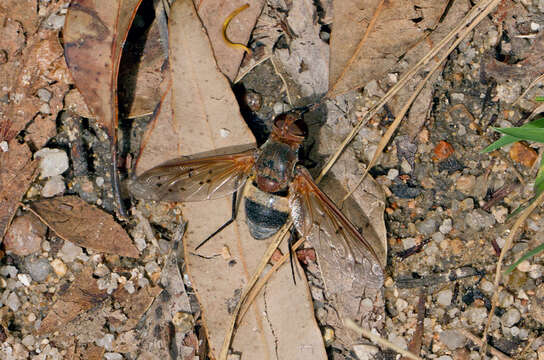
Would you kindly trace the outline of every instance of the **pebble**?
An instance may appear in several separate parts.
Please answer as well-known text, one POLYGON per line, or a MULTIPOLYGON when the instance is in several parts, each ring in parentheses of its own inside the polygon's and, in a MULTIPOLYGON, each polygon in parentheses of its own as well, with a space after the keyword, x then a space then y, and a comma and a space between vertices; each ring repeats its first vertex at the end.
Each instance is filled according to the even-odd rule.
POLYGON ((37 93, 36 93, 39 99, 43 102, 44 102, 48 103, 50 100, 52 96, 51 92, 49 91, 45 88, 41 88, 39 89, 38 89, 37 93))
POLYGON ((468 213, 465 217, 465 222, 469 228, 476 231, 480 231, 489 228, 495 224, 495 218, 490 214, 481 209, 476 209, 468 213))
POLYGON ((537 279, 542 277, 544 270, 543 272, 544 267, 543 266, 538 264, 533 264, 535 265, 531 265, 529 272, 529 277, 533 279, 537 279))
POLYGON ((112 334, 106 334, 101 338, 100 338, 95 341, 96 345, 97 345, 104 348, 108 351, 110 351, 113 349, 114 335, 112 334))
POLYGON ((47 18, 47 19, 45 23, 46 27, 47 27, 53 30, 60 30, 64 25, 65 19, 65 15, 54 13, 47 18))
POLYGON ((467 312, 467 317, 470 323, 473 325, 479 326, 482 325, 487 318, 487 312, 485 308, 481 307, 471 307, 467 312))
POLYGON ((432 236, 432 240, 438 244, 440 244, 445 239, 444 235, 440 232, 435 232, 432 236))
POLYGON ((498 302, 501 307, 506 308, 510 307, 513 303, 514 302, 514 298, 513 295, 508 292, 503 290, 504 291, 500 291, 499 295, 499 299, 498 302))
POLYGON ((8 142, 4 140, 0 142, 0 150, 2 150, 2 152, 8 152, 9 150, 9 146, 8 142))
POLYGON ((68 157, 65 151, 59 149, 43 148, 35 153, 34 157, 40 159, 40 178, 45 178, 62 174, 63 172, 67 170, 69 166, 68 157))
POLYGON ((64 193, 65 189, 65 184, 62 176, 58 175, 49 178, 44 185, 41 191, 41 195, 44 197, 52 197, 56 195, 64 193))
POLYGON ((18 273, 18 269, 14 266, 10 265, 8 265, 0 267, 0 275, 4 277, 16 278, 14 277, 16 277, 18 273))
POLYGON ((506 207, 502 206, 495 206, 491 208, 491 211, 495 219, 498 223, 502 224, 505 222, 508 215, 508 210, 506 207))
POLYGON ((119 353, 112 352, 108 352, 104 354, 104 358, 108 360, 123 360, 123 356, 119 353))
POLYGON ((77 258, 83 254, 81 247, 78 246, 69 241, 65 241, 63 245, 58 254, 58 255, 65 263, 69 263, 74 261, 77 258))
POLYGON ((396 307, 399 312, 403 312, 408 306, 408 302, 405 300, 401 298, 398 298, 396 302, 396 307))
POLYGON ((53 270, 58 277, 62 277, 66 274, 67 270, 67 266, 59 259, 55 259, 50 262, 53 269, 53 270))
POLYGON ((406 238, 402 239, 402 242, 404 250, 406 250, 411 248, 415 246, 416 246, 416 239, 414 238, 406 238))
POLYGON ((6 234, 4 241, 6 253, 12 253, 19 256, 26 256, 39 251, 41 247, 41 243, 44 239, 47 227, 42 223, 32 214, 25 214, 14 219, 6 234))
POLYGON ((528 260, 524 260, 517 266, 517 270, 521 271, 522 272, 529 272, 530 270, 531 265, 529 261, 528 260))
POLYGON ((98 276, 99 277, 103 277, 107 275, 111 272, 109 268, 104 264, 101 263, 97 265, 94 271, 94 275, 98 276))
POLYGON ((98 187, 102 187, 104 185, 105 181, 103 177, 100 176, 95 179, 95 182, 98 187))
POLYGON ((440 233, 444 234, 448 234, 452 229, 453 227, 453 223, 451 218, 445 218, 442 223, 439 227, 439 229, 440 233))
POLYGON ((97 281, 97 285, 100 290, 106 290, 108 294, 112 294, 114 290, 116 290, 118 286, 118 281, 120 277, 117 273, 111 273, 110 275, 103 278, 98 279, 97 281))
POLYGON ((353 351, 354 351, 356 355, 358 360, 370 360, 375 359, 376 356, 379 350, 379 348, 373 345, 359 344, 353 346, 353 351))
POLYGON ((447 355, 443 355, 439 357, 438 356, 437 360, 453 360, 451 356, 447 355))
POLYGON ((456 189, 461 192, 467 195, 471 193, 476 183, 476 179, 475 176, 471 175, 464 175, 459 177, 456 181, 456 189))
POLYGON ((440 341, 450 350, 455 350, 455 349, 464 347, 467 342, 467 341, 466 337, 454 330, 446 330, 441 333, 440 334, 440 341))
POLYGON ((404 174, 410 174, 412 171, 412 167, 406 159, 403 159, 401 163, 401 169, 404 174))
POLYGON ((20 282, 25 286, 27 287, 30 286, 31 282, 32 282, 32 278, 27 274, 18 274, 17 277, 20 282))
POLYGON ((514 308, 511 308, 505 312, 501 318, 501 324, 506 327, 511 327, 521 320, 521 315, 518 309, 514 308))
POLYGON ((450 289, 446 289, 441 291, 437 294, 437 296, 436 300, 438 304, 444 307, 446 307, 450 305, 452 300, 453 294, 453 293, 450 289))
POLYGON ((388 179, 393 180, 399 175, 399 170, 393 168, 388 171, 387 176, 388 179))
POLYGON ((401 336, 398 335, 394 333, 390 333, 388 337, 388 340, 402 349, 407 349, 407 343, 405 339, 401 336))
POLYGON ((19 309, 21 305, 21 303, 16 293, 15 292, 11 292, 7 298, 6 303, 6 304, 12 311, 17 312, 19 309))
POLYGON ((21 342, 27 349, 32 350, 35 343, 35 339, 34 336, 29 334, 24 337, 23 338, 21 342))
POLYGON ((430 235, 436 231, 438 226, 437 221, 433 218, 429 218, 417 223, 416 226, 417 231, 422 234, 425 235, 429 236, 430 235))
POLYGON ((36 259, 27 258, 25 261, 25 266, 33 280, 37 282, 41 282, 45 280, 50 273, 52 269, 47 259, 42 258, 36 259))

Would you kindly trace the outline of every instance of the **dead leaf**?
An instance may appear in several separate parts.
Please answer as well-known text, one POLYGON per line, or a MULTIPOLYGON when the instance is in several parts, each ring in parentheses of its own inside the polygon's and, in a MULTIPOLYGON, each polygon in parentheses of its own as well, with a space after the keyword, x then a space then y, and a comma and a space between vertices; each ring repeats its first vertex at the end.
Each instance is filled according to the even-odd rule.
POLYGON ((139 252, 133 244, 131 239, 122 227, 115 221, 111 215, 98 208, 87 203, 78 197, 74 196, 64 196, 56 198, 33 202, 30 207, 39 214, 58 236, 79 246, 89 248, 97 251, 102 252, 135 258, 139 256, 139 252))
MULTIPOLYGON (((171 106, 175 116, 171 118, 165 101, 161 109, 166 125, 156 123, 150 139, 154 137, 158 141, 147 141, 136 172, 140 173, 158 164, 143 160, 149 150, 161 156, 163 161, 176 157, 237 145, 255 143, 241 116, 234 96, 227 80, 218 70, 206 34, 201 31, 202 25, 190 0, 181 0, 174 3, 170 13, 170 56, 173 82, 171 106)), ((217 355, 222 344, 230 317, 228 304, 235 304, 242 288, 257 265, 269 242, 252 240, 245 222, 245 214, 239 212, 237 221, 220 233, 199 252, 207 258, 194 255, 193 250, 206 234, 212 232, 228 219, 231 209, 231 200, 226 198, 204 202, 184 204, 184 216, 188 221, 184 244, 186 265, 201 306, 202 314, 212 356, 217 355), (230 249, 232 258, 229 262, 219 255, 224 245, 230 249)), ((267 292, 259 298, 254 308, 237 330, 232 348, 253 358, 265 358, 275 353, 280 358, 326 358, 320 333, 316 324, 307 286, 293 286, 289 268, 283 267, 267 286, 267 292)))
POLYGON ((42 320, 41 325, 37 332, 40 335, 55 331, 75 318, 80 314, 98 305, 110 296, 105 290, 98 290, 97 282, 92 275, 92 268, 87 267, 80 273, 65 292, 59 292, 59 298, 51 308, 45 318, 42 320))
POLYGON ((74 345, 70 347, 66 355, 68 360, 99 360, 103 359, 103 356, 105 352, 105 349, 92 343, 86 344, 80 344, 74 345))
POLYGON ((412 47, 422 41, 427 35, 427 30, 432 29, 436 26, 448 4, 449 0, 414 0, 410 1, 400 0, 335 0, 334 5, 334 17, 330 45, 331 57, 329 79, 330 88, 327 97, 333 97, 337 95, 362 86, 372 80, 378 80, 390 69, 395 65, 401 56, 412 47))
POLYGON ((157 286, 154 287, 146 286, 131 294, 123 287, 119 288, 113 295, 114 299, 119 302, 124 314, 129 318, 122 322, 116 321, 114 318, 110 323, 115 329, 116 331, 121 332, 132 330, 140 320, 143 315, 151 305, 154 299, 161 293, 162 289, 157 286))
POLYGON ((119 73, 119 103, 127 117, 132 118, 151 114, 159 103, 164 92, 164 88, 169 78, 167 24, 166 14, 162 1, 153 1, 155 16, 148 28, 138 28, 140 36, 134 39, 128 38, 123 53, 119 73))
POLYGON ((235 80, 244 53, 241 49, 230 47, 224 40, 222 34, 222 29, 223 23, 232 12, 245 4, 250 4, 248 8, 233 18, 229 25, 227 34, 232 41, 238 43, 247 44, 249 40, 251 33, 262 10, 265 1, 261 0, 236 0, 232 1, 212 0, 193 0, 203 25, 206 28, 216 61, 219 68, 231 82, 235 80))
POLYGON ((106 131, 111 138, 117 124, 117 84, 118 66, 124 42, 135 13, 141 0, 78 0, 71 2, 66 18, 64 33, 65 57, 76 86, 83 96, 87 105, 96 117, 98 122, 106 131))

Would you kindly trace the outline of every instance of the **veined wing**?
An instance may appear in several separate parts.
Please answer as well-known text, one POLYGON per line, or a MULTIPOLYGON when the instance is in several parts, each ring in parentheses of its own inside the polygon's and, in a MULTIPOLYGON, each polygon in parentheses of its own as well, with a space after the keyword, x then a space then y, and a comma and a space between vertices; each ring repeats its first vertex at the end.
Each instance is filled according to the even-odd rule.
MULTIPOLYGON (((297 231, 304 237, 308 238, 315 250, 322 266, 326 261, 326 266, 329 271, 335 271, 343 272, 344 276, 352 280, 352 284, 355 288, 356 282, 363 287, 381 288, 384 279, 383 268, 371 244, 361 235, 350 221, 345 217, 328 196, 319 189, 306 169, 298 165, 291 185, 289 198, 292 218, 297 231)), ((329 287, 333 287, 337 284, 328 284, 329 287)))
POLYGON ((252 170, 259 152, 257 148, 233 154, 204 157, 185 157, 171 160, 145 172, 129 184, 129 191, 137 198, 161 201, 199 201, 219 198, 231 194, 243 186, 252 170))

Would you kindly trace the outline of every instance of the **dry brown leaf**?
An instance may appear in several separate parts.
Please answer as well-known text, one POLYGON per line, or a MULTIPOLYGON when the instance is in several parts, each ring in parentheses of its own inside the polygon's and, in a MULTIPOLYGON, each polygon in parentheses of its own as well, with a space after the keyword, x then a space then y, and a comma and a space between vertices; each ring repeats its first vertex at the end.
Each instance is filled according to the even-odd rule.
POLYGON ((79 246, 89 248, 97 251, 102 252, 135 258, 139 256, 139 251, 133 244, 131 239, 122 227, 115 221, 111 215, 98 208, 87 203, 78 197, 74 196, 64 196, 56 198, 33 202, 31 207, 59 237, 72 242, 79 246))
POLYGON ((92 343, 86 344, 80 344, 74 345, 70 347, 65 357, 69 360, 99 360, 103 359, 103 356, 105 352, 105 349, 92 343))
MULTIPOLYGON (((165 124, 156 123, 146 144, 137 169, 139 173, 171 158, 242 144, 255 143, 241 116, 234 96, 227 80, 219 71, 213 57, 211 47, 193 6, 191 0, 182 0, 174 3, 170 15, 170 56, 173 80, 171 105, 174 115, 172 120, 167 101, 162 105, 161 112, 165 124), (155 153, 153 160, 146 160, 146 152, 155 153)), ((198 252, 207 258, 192 254, 196 245, 228 219, 231 209, 231 199, 224 198, 205 202, 184 204, 184 216, 188 221, 187 232, 184 243, 187 268, 199 300, 212 356, 217 354, 221 347, 230 315, 229 310, 236 304, 242 288, 255 268, 270 241, 255 241, 249 234, 243 212, 239 212, 237 221, 225 229, 198 252), (228 261, 220 256, 215 257, 225 245, 230 249, 233 261, 228 261)), ((326 358, 320 333, 317 327, 307 287, 293 285, 289 268, 284 267, 280 274, 269 283, 265 295, 260 297, 255 307, 237 330, 232 348, 253 358, 265 358, 277 354, 281 358, 326 358)))
POLYGON ((114 327, 116 331, 121 332, 127 331, 134 328, 151 305, 155 298, 161 293, 162 289, 157 286, 154 287, 146 286, 131 294, 123 287, 119 288, 113 295, 114 299, 119 302, 124 314, 129 318, 122 321, 110 320, 110 324, 114 327))
POLYGON ((10 12, 0 6, 0 48, 6 57, 6 62, 0 65, 0 82, 2 86, 0 97, 4 97, 7 101, 0 101, 0 142, 6 141, 8 151, 0 151, 0 234, 2 238, 18 203, 26 191, 33 177, 35 166, 31 159, 31 151, 26 143, 22 144, 14 137, 23 129, 27 130, 24 140, 31 143, 34 148, 41 148, 54 133, 57 114, 63 108, 63 99, 70 81, 66 65, 62 56, 62 48, 59 43, 57 31, 42 30, 35 34, 37 18, 28 12, 27 1, 23 1, 18 4, 10 0, 10 12), (37 91, 45 87, 51 96, 46 104, 37 95, 37 91))
POLYGON ((167 40, 167 20, 162 1, 155 1, 155 17, 148 29, 139 29, 141 36, 128 43, 124 49, 119 74, 119 103, 127 117, 132 118, 151 114, 159 103, 164 92, 163 88, 169 75, 167 40))
POLYGON ((262 10, 264 4, 264 0, 235 0, 231 1, 215 0, 193 0, 198 12, 200 18, 207 31, 219 69, 233 82, 236 77, 241 61, 244 55, 244 51, 238 48, 231 48, 224 40, 222 34, 222 27, 223 23, 232 12, 245 4, 250 4, 248 8, 236 16, 229 24, 227 35, 235 43, 247 44, 258 17, 262 10))
POLYGON ((65 56, 77 88, 79 89, 92 113, 96 116, 98 122, 106 131, 111 138, 117 124, 117 84, 118 66, 122 50, 122 46, 135 13, 141 0, 79 0, 72 2, 66 16, 66 21, 64 29, 65 56))
POLYGON ((55 331, 75 318, 80 314, 88 310, 101 303, 110 296, 105 290, 99 290, 96 279, 92 277, 92 268, 87 267, 80 273, 65 292, 59 292, 59 298, 51 308, 46 316, 42 321, 37 333, 41 335, 55 331))
POLYGON ((331 57, 329 79, 330 88, 328 94, 330 98, 337 95, 362 86, 371 80, 380 79, 398 60, 409 49, 423 40, 426 36, 426 31, 435 27, 450 0, 388 0, 335 0, 334 5, 334 17, 330 45, 331 57))

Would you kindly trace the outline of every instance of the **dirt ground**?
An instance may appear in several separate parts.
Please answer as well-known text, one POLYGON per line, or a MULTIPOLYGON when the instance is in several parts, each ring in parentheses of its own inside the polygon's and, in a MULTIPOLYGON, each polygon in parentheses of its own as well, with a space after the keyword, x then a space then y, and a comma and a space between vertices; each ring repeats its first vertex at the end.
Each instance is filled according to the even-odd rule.
MULTIPOLYGON (((0 149, 0 212, 3 237, 0 265, 0 359, 149 359, 153 358, 208 359, 216 349, 208 302, 202 302, 202 279, 192 274, 181 224, 190 210, 183 204, 134 199, 125 185, 152 151, 147 142, 159 113, 167 114, 163 95, 167 92, 173 58, 167 59, 166 20, 158 15, 159 1, 142 1, 120 59, 118 149, 121 195, 129 217, 123 220, 112 187, 111 130, 98 121, 94 102, 84 102, 83 75, 74 75, 74 66, 81 59, 72 54, 74 30, 65 24, 69 3, 61 1, 10 1, 0 5, 0 149)), ((356 309, 361 324, 403 349, 408 349, 424 359, 544 359, 544 257, 539 254, 521 263, 512 273, 503 276, 498 291, 498 301, 488 329, 488 354, 481 354, 482 338, 492 306, 496 265, 516 218, 514 211, 534 197, 534 180, 543 154, 539 144, 519 142, 488 154, 481 151, 500 136, 492 128, 521 126, 539 105, 534 98, 543 94, 543 83, 530 84, 544 72, 544 1, 535 0, 503 1, 453 50, 424 87, 390 141, 360 189, 345 204, 342 210, 386 260, 383 285, 370 309, 356 309)), ((253 55, 220 58, 213 35, 209 35, 220 68, 230 81, 241 114, 259 146, 269 137, 274 116, 304 106, 309 135, 298 156, 315 179, 353 127, 366 118, 359 131, 319 186, 337 203, 359 180, 389 126, 439 56, 414 74, 404 89, 371 116, 365 118, 404 74, 454 27, 477 2, 447 1, 290 1, 252 2, 253 20, 240 20, 253 55), (334 26, 350 29, 350 22, 371 27, 362 51, 351 59, 348 52, 358 44, 353 29, 335 33, 334 26), (371 26, 377 11, 383 12, 374 31, 371 26), (417 33, 418 41, 407 41, 417 33), (253 10, 257 2, 263 11, 253 10)), ((311 323, 324 354, 297 358, 360 359, 392 359, 401 357, 389 348, 352 335, 338 325, 338 305, 330 292, 330 282, 345 281, 321 268, 309 242, 296 252, 305 280, 291 285, 289 264, 285 265, 289 286, 310 287, 302 301, 316 317, 311 323)), ((539 206, 529 217, 505 257, 506 266, 544 242, 542 211, 539 206)), ((239 300, 248 277, 228 285, 229 292, 215 305, 230 316, 239 300)), ((225 16, 212 17, 214 0, 197 6, 199 17, 210 34, 224 22, 225 16)), ((234 269, 240 263, 234 247, 221 247, 209 256, 234 269)), ((262 355, 238 350, 247 345, 234 337, 231 359, 260 359, 262 355)), ((272 305, 264 299, 264 317, 277 343, 283 330, 272 322, 272 305)), ((280 344, 266 358, 283 359, 280 344)), ((96 99, 109 99, 97 86, 96 99)), ((219 128, 226 138, 231 128, 219 128)))

